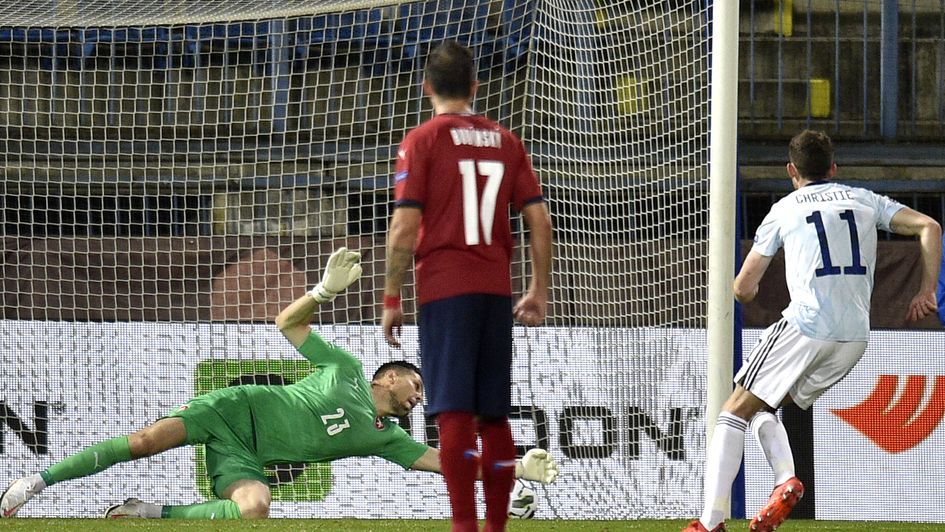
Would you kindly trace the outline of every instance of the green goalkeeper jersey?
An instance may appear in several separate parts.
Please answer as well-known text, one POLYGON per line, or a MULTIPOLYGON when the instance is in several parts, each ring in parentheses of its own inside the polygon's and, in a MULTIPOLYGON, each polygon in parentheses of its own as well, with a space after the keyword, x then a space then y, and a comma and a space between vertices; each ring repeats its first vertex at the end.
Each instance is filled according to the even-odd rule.
POLYGON ((361 362, 349 353, 329 343, 313 331, 298 351, 316 366, 314 372, 295 384, 274 386, 252 385, 238 387, 248 400, 251 412, 257 457, 263 465, 303 462, 327 462, 350 456, 379 456, 407 469, 427 450, 427 446, 415 441, 398 425, 389 419, 377 417, 369 383, 365 377, 361 362))

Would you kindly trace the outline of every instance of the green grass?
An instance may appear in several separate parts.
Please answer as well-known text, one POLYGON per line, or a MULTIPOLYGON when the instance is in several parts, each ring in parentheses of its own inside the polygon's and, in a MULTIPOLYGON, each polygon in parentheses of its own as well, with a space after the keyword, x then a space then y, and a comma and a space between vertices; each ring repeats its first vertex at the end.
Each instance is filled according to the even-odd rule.
MULTIPOLYGON (((260 521, 133 520, 106 521, 99 519, 46 519, 22 518, 18 519, 0 520, 0 530, 23 531, 50 530, 79 531, 117 531, 121 530, 160 531, 269 530, 360 532, 404 531, 413 532, 442 532, 450 529, 447 521, 439 520, 276 519, 260 521)), ((585 521, 537 520, 511 521, 507 532, 559 531, 564 532, 607 532, 630 531, 657 532, 677 532, 687 524, 687 520, 585 521)), ((868 530, 872 532, 922 532, 945 531, 945 524, 794 520, 789 520, 779 528, 779 532, 802 532, 815 531, 850 532, 868 530)), ((747 521, 730 521, 727 525, 729 532, 747 531, 747 521)))

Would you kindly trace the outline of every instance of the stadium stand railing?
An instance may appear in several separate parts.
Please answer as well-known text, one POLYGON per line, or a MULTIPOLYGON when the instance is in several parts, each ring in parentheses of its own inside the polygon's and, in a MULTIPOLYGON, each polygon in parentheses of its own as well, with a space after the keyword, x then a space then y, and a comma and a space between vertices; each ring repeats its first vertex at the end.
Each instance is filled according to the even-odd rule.
MULTIPOLYGON (((901 31, 882 34, 878 4, 822 1, 806 3, 746 2, 741 21, 740 114, 741 160, 748 178, 743 209, 752 211, 782 191, 779 168, 783 155, 782 142, 801 127, 827 129, 840 143, 843 161, 846 165, 880 167, 895 163, 908 168, 945 166, 945 151, 940 140, 945 134, 945 68, 938 54, 926 52, 945 46, 942 35, 945 6, 924 2, 901 4, 901 31), (898 38, 905 57, 898 134, 895 144, 879 142, 879 49, 881 39, 898 38), (839 61, 841 55, 856 61, 839 61)), ((510 74, 528 50, 531 39, 541 36, 542 28, 533 24, 531 2, 502 1, 498 12, 490 1, 462 2, 436 0, 265 21, 123 27, 59 28, 0 27, 0 47, 35 48, 27 54, 57 79, 121 62, 124 70, 141 72, 189 69, 210 65, 261 69, 258 77, 275 79, 268 89, 275 104, 266 119, 230 125, 234 134, 228 141, 247 149, 293 157, 308 156, 329 160, 337 154, 356 154, 368 161, 388 158, 392 144, 364 135, 361 149, 350 149, 354 139, 316 145, 284 146, 276 135, 285 134, 293 109, 309 104, 293 100, 293 77, 312 69, 308 62, 372 69, 371 75, 393 77, 405 72, 419 77, 416 61, 423 48, 444 38, 459 37, 479 51, 483 76, 510 74), (255 56, 246 62, 230 55, 248 54, 255 56)), ((909 175, 897 181, 879 177, 881 189, 901 192, 913 207, 934 205, 933 213, 945 214, 945 184, 909 175)), ((177 122, 178 96, 169 91, 155 107, 164 111, 167 120, 158 138, 166 138, 168 123, 190 142, 201 140, 201 129, 177 122)), ((38 151, 68 157, 67 148, 56 142, 57 117, 51 115, 42 135, 35 133, 38 151)), ((199 113, 207 108, 206 80, 194 79, 190 108, 199 113)), ((94 138, 83 147, 90 153, 108 153, 123 149, 108 138, 94 138)), ((163 153, 163 142, 151 141, 146 127, 143 146, 147 153, 163 153)), ((108 124, 119 124, 114 104, 103 109, 108 124)), ((22 133, 13 132, 11 137, 29 139, 29 125, 23 122, 22 133)), ((222 104, 220 123, 228 122, 232 111, 222 104)), ((540 166, 543 146, 532 147, 540 166)), ((371 187, 375 181, 366 178, 358 185, 371 187)), ((359 94, 376 89, 359 85, 359 94)), ((241 97, 217 93, 218 99, 241 97)), ((387 87, 387 100, 395 96, 387 87)), ((121 134, 116 130, 98 135, 121 134)))

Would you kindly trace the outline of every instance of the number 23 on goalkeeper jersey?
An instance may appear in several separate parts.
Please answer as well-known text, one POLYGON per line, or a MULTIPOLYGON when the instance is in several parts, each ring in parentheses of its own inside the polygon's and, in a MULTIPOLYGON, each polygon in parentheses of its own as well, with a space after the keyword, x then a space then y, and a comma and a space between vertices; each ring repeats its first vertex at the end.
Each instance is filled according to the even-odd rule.
POLYGON ((408 469, 426 451, 427 446, 414 440, 400 427, 389 419, 377 419, 369 383, 365 377, 361 362, 345 351, 325 341, 315 332, 297 350, 316 365, 314 373, 289 386, 246 386, 255 421, 256 453, 262 464, 294 462, 327 462, 350 456, 378 456, 408 469))

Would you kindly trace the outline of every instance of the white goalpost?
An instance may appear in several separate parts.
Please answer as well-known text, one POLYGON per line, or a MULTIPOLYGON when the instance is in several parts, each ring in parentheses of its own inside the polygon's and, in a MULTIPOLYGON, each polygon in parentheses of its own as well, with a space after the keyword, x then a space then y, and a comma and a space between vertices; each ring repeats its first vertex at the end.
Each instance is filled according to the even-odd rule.
POLYGON ((711 440, 716 418, 732 389, 734 341, 734 306, 733 283, 735 264, 734 244, 736 232, 735 228, 737 163, 736 159, 737 125, 738 4, 721 2, 715 8, 713 23, 711 116, 713 120, 710 137, 711 154, 709 176, 711 184, 709 228, 709 276, 707 300, 707 324, 709 363, 707 378, 706 439, 711 440))
MULTIPOLYGON (((520 450, 537 445, 550 449, 563 469, 558 483, 536 487, 539 519, 625 519, 693 516, 700 510, 706 430, 730 382, 735 150, 734 70, 737 64, 737 7, 730 2, 547 0, 310 1, 252 2, 245 0, 181 1, 77 0, 65 2, 18 2, 0 7, 0 160, 4 173, 0 210, 4 259, 0 418, 0 482, 36 472, 91 444, 151 423, 194 395, 237 383, 292 383, 312 370, 271 325, 277 311, 319 280, 324 260, 340 244, 363 252, 365 276, 312 321, 324 336, 361 358, 368 373, 389 359, 419 361, 416 330, 409 324, 402 351, 386 347, 378 327, 384 270, 384 238, 392 204, 391 179, 396 146, 406 132, 432 115, 419 87, 427 51, 443 38, 457 39, 476 53, 481 87, 474 107, 519 134, 532 156, 556 227, 553 293, 545 326, 515 329, 513 431, 520 450)), ((274 517, 444 518, 449 510, 444 483, 436 476, 403 471, 377 458, 273 468, 274 517)), ((180 505, 211 496, 200 449, 182 449, 51 488, 21 512, 24 516, 89 517, 126 496, 180 505)), ((419 409, 400 421, 417 440, 436 444, 436 430, 419 409)), ((513 265, 516 292, 528 281, 522 246, 513 265)), ((413 316, 412 286, 408 284, 404 305, 413 316)))

